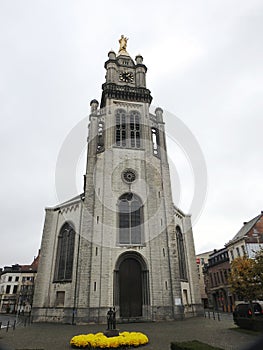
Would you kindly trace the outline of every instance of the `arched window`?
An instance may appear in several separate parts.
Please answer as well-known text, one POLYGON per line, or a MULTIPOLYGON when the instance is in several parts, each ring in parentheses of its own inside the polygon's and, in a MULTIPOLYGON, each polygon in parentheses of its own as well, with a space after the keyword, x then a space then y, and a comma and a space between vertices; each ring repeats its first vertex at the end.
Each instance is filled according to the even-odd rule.
POLYGON ((115 116, 116 127, 115 138, 116 146, 122 147, 137 148, 141 148, 140 123, 140 115, 138 111, 130 111, 129 115, 122 109, 117 109, 115 116))
POLYGON ((178 249, 179 267, 180 278, 183 280, 187 280, 187 276, 186 261, 185 250, 184 245, 184 241, 183 236, 181 230, 179 226, 177 226, 176 229, 177 245, 178 249))
POLYGON ((140 148, 140 116, 138 112, 136 111, 131 111, 130 114, 130 146, 133 148, 140 148))
POLYGON ((100 153, 104 151, 104 123, 103 121, 99 121, 98 123, 97 140, 97 153, 100 153))
POLYGON ((118 109, 116 112, 116 145, 125 147, 126 145, 127 132, 126 127, 126 114, 125 110, 121 109, 118 109))
POLYGON ((143 208, 142 203, 139 197, 132 193, 125 193, 119 198, 118 205, 119 227, 119 244, 132 245, 138 245, 142 244, 143 226, 143 208))
POLYGON ((72 277, 73 264, 74 256, 75 232, 71 225, 69 223, 65 223, 62 227, 59 234, 58 238, 57 253, 56 260, 55 281, 71 281, 72 277))
POLYGON ((152 133, 152 138, 153 152, 154 156, 159 157, 160 155, 160 147, 159 132, 157 128, 152 127, 151 129, 152 133))

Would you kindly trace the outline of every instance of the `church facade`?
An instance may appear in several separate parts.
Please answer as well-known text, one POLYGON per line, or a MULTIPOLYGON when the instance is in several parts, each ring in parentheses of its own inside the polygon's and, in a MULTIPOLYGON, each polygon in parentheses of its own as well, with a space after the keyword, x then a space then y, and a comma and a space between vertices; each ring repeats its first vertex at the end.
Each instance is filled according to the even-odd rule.
POLYGON ((151 92, 146 86, 146 77, 147 69, 140 54, 133 60, 126 50, 127 39, 122 35, 118 54, 110 50, 105 66, 106 72, 106 80, 102 86, 101 102, 92 99, 88 130, 87 161, 84 189, 84 193, 66 202, 51 208, 47 208, 41 246, 41 255, 36 282, 32 314, 35 322, 62 322, 67 323, 106 322, 107 310, 114 305, 116 311, 117 321, 152 320, 150 321, 181 319, 187 316, 194 316, 201 313, 201 302, 191 221, 191 216, 185 214, 173 204, 165 135, 165 128, 162 108, 157 108, 153 114, 149 110, 152 99, 151 92))

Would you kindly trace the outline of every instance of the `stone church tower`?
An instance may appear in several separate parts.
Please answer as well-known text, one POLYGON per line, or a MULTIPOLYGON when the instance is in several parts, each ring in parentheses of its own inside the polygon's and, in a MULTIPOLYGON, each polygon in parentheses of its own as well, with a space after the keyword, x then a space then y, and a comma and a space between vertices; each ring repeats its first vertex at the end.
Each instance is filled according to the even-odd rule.
POLYGON ((127 39, 122 35, 118 54, 110 50, 105 66, 106 72, 106 80, 102 87, 102 95, 100 105, 97 100, 92 100, 90 106, 87 163, 83 194, 52 208, 47 208, 41 247, 41 255, 36 284, 33 307, 33 321, 49 321, 70 323, 91 322, 105 322, 107 310, 111 306, 116 306, 118 322, 137 319, 146 320, 171 320, 199 314, 201 310, 201 305, 191 221, 190 217, 174 206, 172 198, 170 173, 167 156, 163 110, 158 107, 153 114, 148 111, 152 100, 150 91, 146 86, 146 75, 147 69, 143 62, 143 57, 139 55, 133 60, 126 50, 127 39))

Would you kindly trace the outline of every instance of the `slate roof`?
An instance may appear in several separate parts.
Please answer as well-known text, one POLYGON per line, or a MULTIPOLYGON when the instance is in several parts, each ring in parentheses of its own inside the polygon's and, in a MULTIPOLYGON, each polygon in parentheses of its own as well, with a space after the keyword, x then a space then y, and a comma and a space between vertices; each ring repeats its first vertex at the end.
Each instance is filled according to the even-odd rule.
POLYGON ((242 227, 238 232, 233 238, 233 239, 228 242, 228 244, 238 240, 244 237, 253 227, 261 217, 263 214, 260 214, 242 226, 242 227))

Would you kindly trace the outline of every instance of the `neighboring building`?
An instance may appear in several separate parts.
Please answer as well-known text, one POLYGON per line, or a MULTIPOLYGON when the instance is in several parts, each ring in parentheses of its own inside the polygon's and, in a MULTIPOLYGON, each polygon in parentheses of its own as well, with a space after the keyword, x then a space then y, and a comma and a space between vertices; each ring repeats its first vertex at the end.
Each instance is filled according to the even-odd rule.
POLYGON ((31 310, 33 300, 34 288, 34 283, 37 272, 39 256, 36 257, 31 265, 19 265, 5 266, 3 270, 0 273, 0 312, 3 313, 26 312, 32 311, 31 310))
MULTIPOLYGON (((234 237, 234 238, 227 243, 224 248, 215 251, 209 255, 208 262, 204 267, 204 283, 208 298, 208 306, 217 310, 232 312, 236 302, 237 302, 236 297, 231 291, 231 287, 228 283, 227 278, 231 270, 231 262, 236 258, 246 256, 249 258, 254 258, 257 251, 263 248, 263 212, 248 222, 244 222, 243 226, 234 237)), ((203 255, 199 254, 197 259, 203 255)))
POLYGON ((227 248, 223 248, 215 251, 209 255, 208 262, 204 269, 206 289, 208 297, 208 302, 209 306, 217 310, 228 312, 232 312, 234 305, 235 300, 230 289, 230 285, 228 283, 228 276, 230 272, 230 266, 227 248))
POLYGON ((205 279, 204 268, 205 270, 208 263, 209 255, 213 252, 209 251, 211 252, 207 252, 199 254, 196 257, 196 261, 198 273, 200 289, 202 303, 204 308, 206 308, 209 306, 207 292, 206 288, 205 279))
POLYGON ((200 314, 202 310, 191 221, 191 216, 185 214, 173 205, 163 115, 163 109, 157 108, 153 114, 149 110, 152 99, 150 91, 146 86, 146 67, 140 54, 133 61, 126 49, 127 40, 122 36, 118 54, 110 50, 105 66, 106 70, 106 80, 102 87, 100 108, 97 100, 92 100, 89 121, 87 164, 83 194, 52 208, 47 208, 41 247, 41 257, 37 278, 33 306, 34 321, 75 322, 105 322, 108 308, 115 305, 118 321, 137 320, 171 320, 200 314))
POLYGON ((250 258, 254 258, 256 252, 263 248, 263 211, 261 214, 257 216, 248 222, 244 222, 243 226, 234 237, 234 238, 225 245, 228 250, 229 254, 230 262, 237 257, 241 257, 245 255, 250 258))

